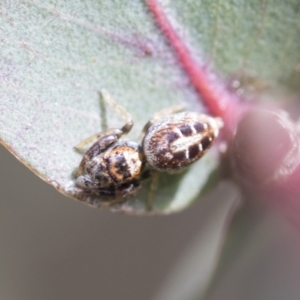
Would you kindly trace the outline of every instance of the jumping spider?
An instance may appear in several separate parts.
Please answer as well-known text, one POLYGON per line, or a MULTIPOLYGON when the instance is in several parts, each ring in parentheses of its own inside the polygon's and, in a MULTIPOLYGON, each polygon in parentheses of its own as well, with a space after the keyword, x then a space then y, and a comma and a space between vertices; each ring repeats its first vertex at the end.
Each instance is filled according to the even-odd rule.
POLYGON ((112 205, 126 201, 129 196, 135 195, 141 186, 141 181, 152 176, 152 182, 148 202, 148 209, 151 209, 153 194, 156 189, 158 177, 157 172, 178 173, 201 157, 212 144, 217 136, 222 123, 218 118, 213 118, 206 115, 193 112, 185 112, 177 113, 184 108, 180 106, 171 107, 155 114, 144 126, 142 144, 130 141, 120 141, 121 137, 129 132, 133 125, 132 117, 126 110, 115 102, 105 91, 101 91, 103 100, 114 108, 126 121, 122 128, 111 128, 90 137, 78 144, 75 148, 82 148, 87 144, 97 140, 85 153, 79 166, 76 176, 76 184, 80 189, 80 195, 100 198, 101 203, 112 205))

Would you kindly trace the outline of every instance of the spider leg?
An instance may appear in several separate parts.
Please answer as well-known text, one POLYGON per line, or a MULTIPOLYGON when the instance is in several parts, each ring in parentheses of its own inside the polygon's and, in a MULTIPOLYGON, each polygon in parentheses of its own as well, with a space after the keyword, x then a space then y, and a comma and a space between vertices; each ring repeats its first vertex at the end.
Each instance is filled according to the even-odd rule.
MULTIPOLYGON (((127 133, 132 129, 133 123, 131 115, 121 106, 116 103, 105 90, 101 90, 100 94, 101 94, 103 100, 111 106, 122 116, 126 123, 122 128, 118 129, 107 129, 99 133, 94 134, 85 139, 76 145, 75 149, 82 154, 84 146, 93 142, 95 143, 86 151, 80 164, 77 172, 77 176, 81 175, 83 171, 85 165, 89 160, 98 155, 119 139, 122 135, 127 133)), ((102 102, 102 108, 105 106, 102 102)), ((106 123, 106 120, 103 119, 103 122, 106 123)))
POLYGON ((133 123, 132 116, 121 106, 116 103, 112 98, 105 90, 101 90, 101 92, 100 92, 104 101, 109 104, 109 105, 115 109, 115 111, 121 115, 125 122, 125 125, 120 129, 124 135, 125 134, 128 133, 131 129, 133 125, 133 123))
POLYGON ((159 180, 159 172, 155 171, 152 171, 152 176, 151 181, 150 190, 148 194, 147 201, 147 207, 146 205, 147 211, 151 211, 153 208, 153 206, 154 196, 158 188, 159 180))
POLYGON ((91 205, 96 206, 106 205, 107 206, 114 206, 117 204, 121 204, 125 202, 129 197, 135 195, 141 186, 139 181, 133 180, 132 182, 122 185, 117 188, 116 187, 106 188, 83 189, 77 190, 75 194, 76 198, 91 205))
MULTIPOLYGON (((78 152, 82 152, 82 150, 86 145, 96 141, 102 137, 103 136, 111 134, 116 134, 119 138, 124 134, 128 133, 131 129, 133 125, 133 121, 131 115, 121 106, 117 104, 105 90, 101 90, 100 95, 102 98, 101 100, 103 100, 111 106, 122 116, 126 123, 125 124, 122 128, 118 129, 106 129, 103 131, 92 135, 82 141, 75 146, 75 148, 78 152)), ((104 102, 100 101, 101 111, 103 112, 101 117, 102 121, 102 126, 107 128, 106 119, 105 107, 104 102)))
POLYGON ((116 129, 112 128, 113 129, 108 129, 104 131, 94 134, 88 137, 79 143, 74 147, 76 151, 81 152, 82 152, 84 148, 86 145, 98 141, 108 136, 112 135, 117 136, 118 140, 122 135, 123 133, 120 129, 116 129))
POLYGON ((184 110, 185 106, 183 105, 176 105, 171 107, 170 107, 160 111, 154 114, 150 120, 146 123, 142 131, 142 136, 144 136, 147 131, 153 124, 159 120, 164 117, 181 111, 184 110))

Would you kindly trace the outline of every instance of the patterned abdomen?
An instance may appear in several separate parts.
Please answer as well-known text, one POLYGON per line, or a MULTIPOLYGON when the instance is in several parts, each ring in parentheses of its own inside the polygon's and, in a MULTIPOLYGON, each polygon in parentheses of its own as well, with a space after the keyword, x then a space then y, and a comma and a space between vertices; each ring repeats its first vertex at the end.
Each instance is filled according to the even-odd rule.
POLYGON ((217 136, 221 125, 219 120, 206 115, 190 112, 184 112, 182 113, 174 114, 166 117, 153 124, 148 130, 143 141, 143 150, 148 164, 153 168, 160 171, 165 171, 170 173, 179 171, 199 159, 206 151, 210 147, 217 136))

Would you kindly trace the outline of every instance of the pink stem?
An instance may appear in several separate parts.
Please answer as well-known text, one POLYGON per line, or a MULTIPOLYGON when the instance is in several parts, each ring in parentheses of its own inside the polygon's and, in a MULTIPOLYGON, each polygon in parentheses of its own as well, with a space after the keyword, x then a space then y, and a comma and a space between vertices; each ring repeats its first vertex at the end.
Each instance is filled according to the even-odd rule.
POLYGON ((158 27, 159 27, 167 39, 169 43, 177 55, 179 61, 189 78, 196 91, 209 110, 211 114, 222 118, 227 128, 232 132, 236 125, 241 113, 244 111, 244 107, 237 97, 237 96, 230 93, 224 88, 220 81, 213 80, 206 69, 198 64, 197 60, 195 60, 184 42, 174 29, 167 18, 157 0, 146 0, 146 3, 150 11, 153 15, 158 27))

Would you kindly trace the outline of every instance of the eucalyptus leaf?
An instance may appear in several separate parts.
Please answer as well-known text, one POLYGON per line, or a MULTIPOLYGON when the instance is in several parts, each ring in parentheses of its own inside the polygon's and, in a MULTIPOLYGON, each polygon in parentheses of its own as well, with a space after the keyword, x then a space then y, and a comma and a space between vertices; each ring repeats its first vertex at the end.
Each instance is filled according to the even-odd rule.
MULTIPOLYGON (((143 1, 116 1, 106 0, 72 1, 60 0, 48 2, 7 0, 0 3, 0 44, 1 48, 0 67, 1 88, 0 117, 0 138, 5 147, 40 177, 68 196, 74 196, 74 172, 78 166, 82 155, 73 150, 76 143, 101 130, 102 118, 98 92, 105 88, 116 101, 132 114, 135 125, 128 136, 129 140, 138 140, 144 124, 158 111, 177 104, 184 104, 187 110, 198 111, 204 110, 177 61, 170 47, 166 42, 143 1)), ((247 78, 257 77, 258 85, 265 81, 269 92, 274 87, 290 88, 291 82, 299 84, 299 72, 296 67, 299 62, 299 2, 294 0, 283 3, 279 1, 269 2, 257 1, 237 3, 233 1, 181 1, 165 3, 164 8, 182 36, 200 57, 213 61, 212 65, 228 78, 233 74, 247 78)), ((161 175, 158 189, 155 194, 153 211, 165 213, 181 210, 195 200, 208 185, 213 186, 210 180, 220 164, 216 147, 185 172, 177 175, 161 175)), ((137 213, 144 213, 151 180, 147 180, 138 196, 117 209, 137 213)), ((108 107, 106 116, 109 127, 122 126, 122 118, 108 107)))

